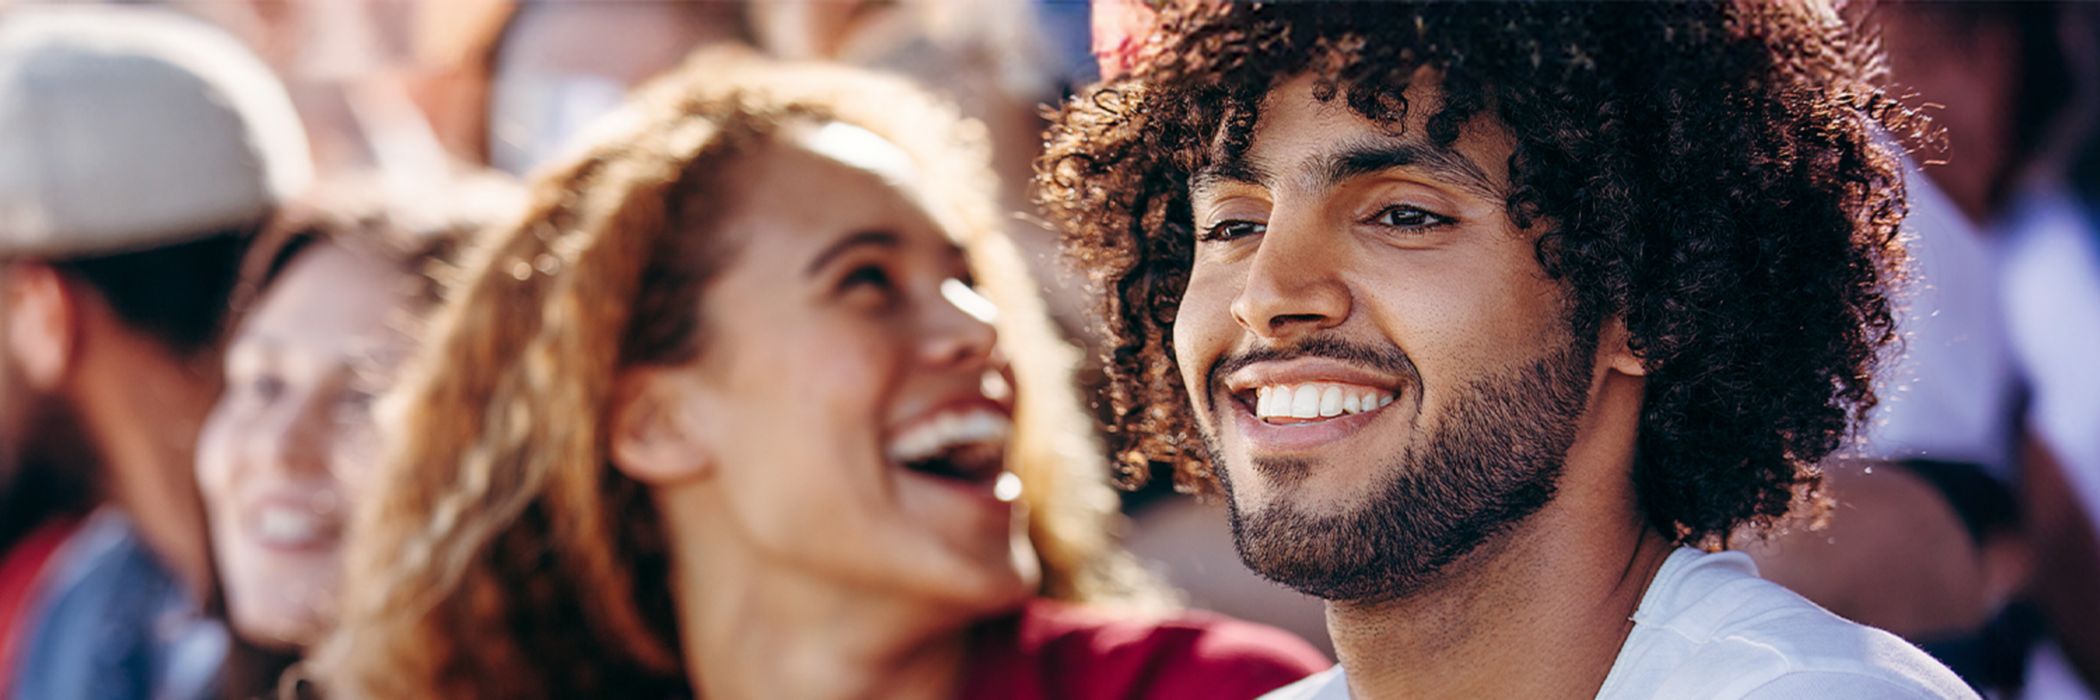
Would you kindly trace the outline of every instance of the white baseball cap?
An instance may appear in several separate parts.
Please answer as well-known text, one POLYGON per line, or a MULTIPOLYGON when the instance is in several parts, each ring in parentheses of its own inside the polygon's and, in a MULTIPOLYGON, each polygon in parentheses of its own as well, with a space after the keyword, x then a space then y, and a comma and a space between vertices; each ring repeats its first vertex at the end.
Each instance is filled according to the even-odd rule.
POLYGON ((178 243, 225 228, 259 221, 313 178, 306 135, 284 89, 267 67, 233 37, 201 21, 166 10, 130 7, 33 5, 0 10, 0 255, 72 257, 122 252, 178 243))

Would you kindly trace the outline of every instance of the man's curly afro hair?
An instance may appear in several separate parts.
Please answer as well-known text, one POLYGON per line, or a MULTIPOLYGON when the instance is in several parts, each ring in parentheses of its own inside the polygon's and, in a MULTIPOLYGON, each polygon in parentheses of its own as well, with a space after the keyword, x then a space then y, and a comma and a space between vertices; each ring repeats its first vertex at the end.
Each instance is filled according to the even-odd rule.
POLYGON ((1263 96, 1295 75, 1315 74, 1319 99, 1337 99, 1362 116, 1400 130, 1409 105, 1403 91, 1419 67, 1439 75, 1441 92, 1423 136, 1447 147, 1473 118, 1497 119, 1514 137, 1507 212, 1519 229, 1541 224, 1536 258, 1575 298, 1574 329, 1594 333, 1606 318, 1621 318, 1649 373, 1633 476, 1641 508, 1651 526, 1683 543, 1712 543, 1745 524, 1767 529, 1819 483, 1817 462, 1838 448, 1877 399, 1869 380, 1881 349, 1895 337, 1888 294, 1903 264, 1897 229, 1906 210, 1898 140, 1928 139, 1923 121, 1883 92, 1877 43, 1828 8, 1779 3, 1202 3, 1162 6, 1159 28, 1127 73, 1087 89, 1054 114, 1035 183, 1046 216, 1061 229, 1067 251, 1101 293, 1110 440, 1128 484, 1142 484, 1154 468, 1171 468, 1180 489, 1203 491, 1212 486, 1171 345, 1173 320, 1190 271, 1193 237, 1188 185, 1192 172, 1248 148, 1263 96))

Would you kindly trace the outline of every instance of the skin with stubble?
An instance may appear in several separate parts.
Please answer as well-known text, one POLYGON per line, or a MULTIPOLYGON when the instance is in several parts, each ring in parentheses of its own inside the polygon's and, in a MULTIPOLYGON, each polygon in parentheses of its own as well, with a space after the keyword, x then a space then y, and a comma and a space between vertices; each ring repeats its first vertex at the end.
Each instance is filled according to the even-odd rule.
MULTIPOLYGON (((1312 78, 1281 83, 1266 99, 1246 155, 1196 175, 1191 196, 1198 239, 1186 294, 1176 319, 1174 346, 1220 481, 1227 487, 1236 541, 1247 564, 1265 576, 1330 601, 1330 627, 1359 696, 1472 694, 1548 696, 1601 683, 1645 583, 1669 549, 1639 518, 1629 478, 1643 373, 1614 324, 1576 325, 1565 289, 1545 274, 1532 252, 1537 233, 1515 228, 1502 207, 1508 140, 1487 120, 1475 121, 1449 149, 1389 130, 1315 96, 1312 78), (1340 390, 1342 406, 1303 411, 1305 390, 1340 390), (1509 661, 1510 672, 1486 678, 1470 669, 1487 658, 1509 661)), ((1427 85, 1413 99, 1437 99, 1427 85)))

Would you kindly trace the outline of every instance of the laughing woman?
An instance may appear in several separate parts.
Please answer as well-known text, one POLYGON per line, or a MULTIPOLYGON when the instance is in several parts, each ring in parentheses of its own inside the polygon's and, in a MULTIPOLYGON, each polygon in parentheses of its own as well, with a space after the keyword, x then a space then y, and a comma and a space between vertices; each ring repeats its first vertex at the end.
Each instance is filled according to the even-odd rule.
POLYGON ((223 607, 238 641, 220 677, 222 697, 253 698, 278 685, 278 673, 328 630, 339 580, 342 521, 370 475, 380 447, 369 406, 415 343, 415 324, 437 301, 428 271, 448 267, 474 228, 519 204, 508 182, 482 177, 443 181, 444 202, 388 198, 375 180, 336 181, 305 196, 274 221, 250 253, 233 305, 242 318, 233 330, 225 357, 226 388, 201 429, 196 478, 210 523, 223 607))
POLYGON ((535 183, 529 210, 480 245, 420 361, 391 400, 396 446, 354 526, 342 626, 317 659, 314 672, 333 697, 997 697, 1001 698, 1252 697, 1326 665, 1307 645, 1276 631, 1216 618, 1140 616, 1162 598, 1112 539, 1108 474, 1065 376, 1072 352, 1054 337, 1025 269, 1001 234, 980 134, 902 82, 844 68, 774 64, 739 54, 710 53, 645 89, 588 149, 535 183))

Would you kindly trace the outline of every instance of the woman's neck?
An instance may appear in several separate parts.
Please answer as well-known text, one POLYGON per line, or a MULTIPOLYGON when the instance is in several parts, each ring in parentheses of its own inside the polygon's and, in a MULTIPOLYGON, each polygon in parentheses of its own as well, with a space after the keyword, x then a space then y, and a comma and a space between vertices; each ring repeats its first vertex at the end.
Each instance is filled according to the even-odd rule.
POLYGON ((674 545, 674 578, 685 666, 696 697, 712 700, 783 697, 820 699, 953 698, 965 667, 970 617, 933 601, 893 598, 784 568, 717 539, 707 544, 705 557, 697 555, 702 547, 674 545))

